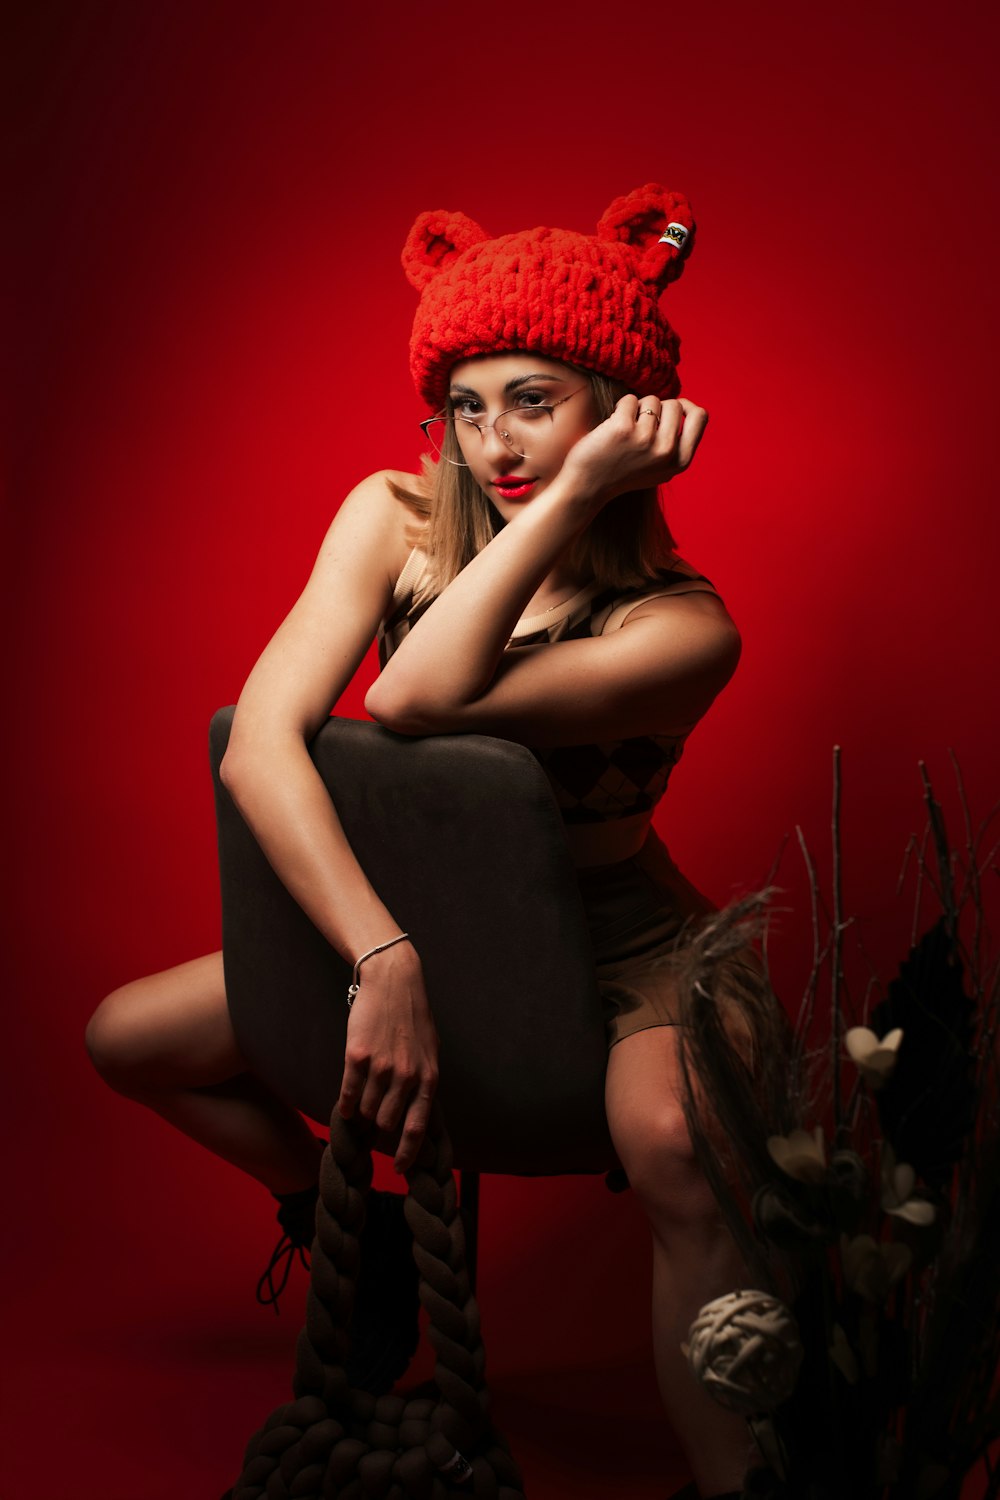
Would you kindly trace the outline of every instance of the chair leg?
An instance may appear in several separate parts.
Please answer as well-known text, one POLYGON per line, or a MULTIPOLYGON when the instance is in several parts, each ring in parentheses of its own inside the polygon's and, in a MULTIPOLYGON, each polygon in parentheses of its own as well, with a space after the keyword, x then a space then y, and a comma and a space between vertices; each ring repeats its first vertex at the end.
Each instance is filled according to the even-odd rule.
POLYGON ((466 1265, 469 1277, 471 1291, 475 1294, 477 1278, 478 1225, 480 1172, 462 1168, 460 1174, 460 1186, 459 1209, 464 1231, 466 1251, 466 1265))

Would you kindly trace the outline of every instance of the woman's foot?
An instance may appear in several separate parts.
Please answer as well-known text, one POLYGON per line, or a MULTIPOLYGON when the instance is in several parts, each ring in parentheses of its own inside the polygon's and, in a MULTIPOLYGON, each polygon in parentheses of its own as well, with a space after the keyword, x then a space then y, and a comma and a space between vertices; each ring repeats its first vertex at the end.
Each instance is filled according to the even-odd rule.
POLYGON ((263 1305, 273 1306, 276 1316, 280 1311, 278 1303, 290 1276, 292 1265, 297 1258, 308 1273, 310 1266, 309 1252, 315 1233, 315 1221, 318 1196, 318 1184, 296 1192, 272 1195, 278 1200, 277 1220, 283 1232, 257 1285, 256 1298, 263 1305))

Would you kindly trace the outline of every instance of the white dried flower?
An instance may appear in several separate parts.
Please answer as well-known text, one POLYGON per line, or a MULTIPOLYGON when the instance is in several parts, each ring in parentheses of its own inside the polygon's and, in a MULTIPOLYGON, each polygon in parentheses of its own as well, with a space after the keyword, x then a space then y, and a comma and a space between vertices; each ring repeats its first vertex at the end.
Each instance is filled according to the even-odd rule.
POLYGON ((892 1146, 887 1142, 883 1142, 881 1148, 882 1207, 885 1212, 914 1224, 926 1227, 935 1221, 936 1213, 934 1205, 925 1199, 910 1197, 917 1177, 913 1167, 907 1164, 897 1164, 892 1146))
POLYGON ((894 1070, 903 1033, 902 1028, 895 1028, 880 1040, 874 1032, 866 1027, 855 1027, 847 1030, 844 1039, 846 1050, 857 1066, 863 1079, 872 1089, 877 1090, 883 1086, 894 1070))
POLYGON ((828 1349, 829 1357, 841 1372, 849 1384, 855 1384, 860 1377, 858 1361, 843 1329, 839 1323, 834 1323, 832 1342, 828 1349))
POLYGON ((906 1274, 912 1262, 912 1254, 907 1246, 895 1243, 879 1244, 871 1235, 863 1234, 848 1240, 846 1236, 842 1237, 842 1258, 845 1280, 852 1289, 868 1301, 877 1302, 884 1300, 893 1286, 906 1274))
POLYGON ((792 1131, 787 1137, 778 1135, 770 1136, 767 1141, 767 1149, 773 1160, 787 1176, 802 1182, 820 1182, 825 1179, 826 1173, 825 1145, 822 1127, 818 1125, 811 1134, 800 1128, 792 1131))

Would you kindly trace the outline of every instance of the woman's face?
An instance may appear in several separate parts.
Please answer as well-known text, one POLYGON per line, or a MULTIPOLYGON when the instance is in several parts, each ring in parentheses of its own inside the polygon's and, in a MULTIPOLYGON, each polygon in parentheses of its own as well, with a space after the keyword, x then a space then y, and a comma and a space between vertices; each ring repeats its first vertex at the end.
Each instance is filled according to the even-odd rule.
POLYGON ((469 359, 456 364, 451 372, 450 399, 456 419, 456 434, 462 455, 474 478, 506 521, 524 505, 537 496, 557 475, 570 448, 598 422, 590 385, 585 376, 565 364, 536 354, 515 352, 469 359), (536 410, 540 407, 554 408, 551 412, 536 410))

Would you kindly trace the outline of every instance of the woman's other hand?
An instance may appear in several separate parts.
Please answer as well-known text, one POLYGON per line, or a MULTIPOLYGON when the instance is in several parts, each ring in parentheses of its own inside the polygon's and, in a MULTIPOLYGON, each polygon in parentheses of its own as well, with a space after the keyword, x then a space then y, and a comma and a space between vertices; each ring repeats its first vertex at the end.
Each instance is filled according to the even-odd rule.
POLYGON ((665 483, 688 467, 694 456, 708 420, 708 412, 684 398, 662 401, 655 397, 627 395, 618 402, 613 414, 575 443, 565 459, 561 474, 578 495, 586 495, 601 506, 620 494, 665 483))
POLYGON ((423 1141, 438 1080, 438 1038, 426 993, 420 959, 409 941, 389 948, 367 959, 361 970, 360 988, 350 1011, 342 1086, 337 1106, 344 1118, 351 1118, 356 1111, 376 1125, 375 1147, 394 1151, 395 1170, 405 1173, 413 1164, 423 1141))

